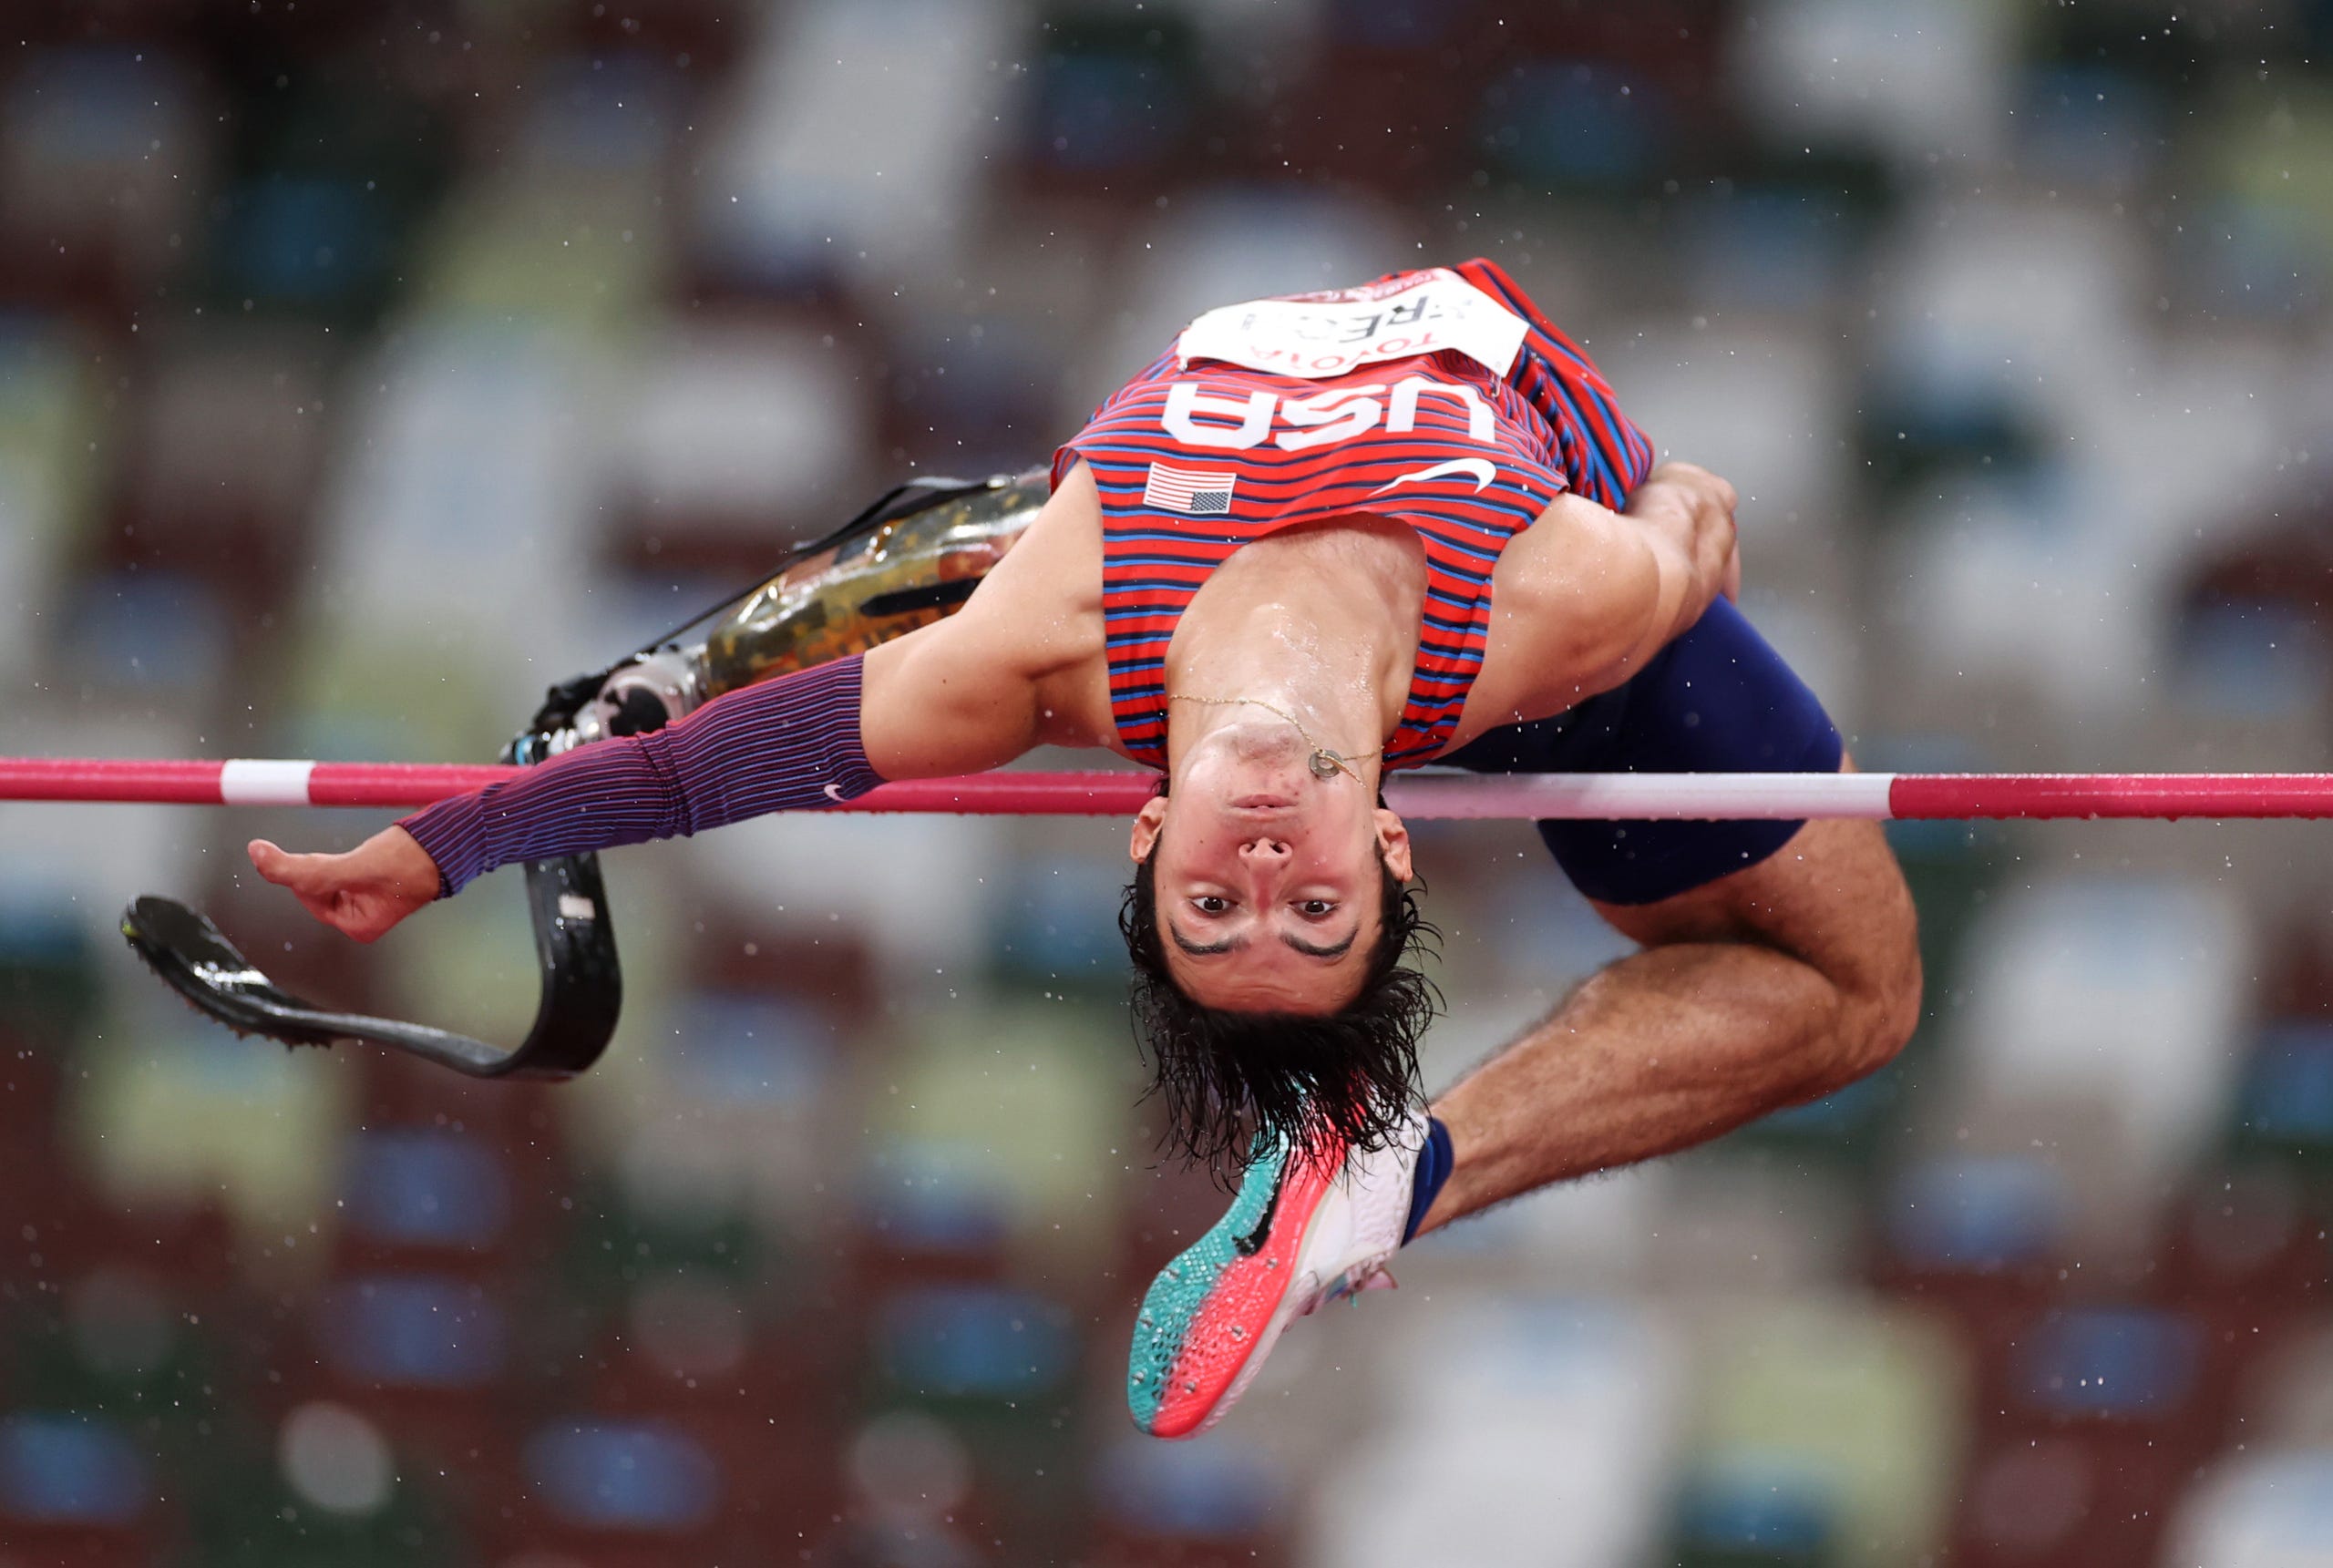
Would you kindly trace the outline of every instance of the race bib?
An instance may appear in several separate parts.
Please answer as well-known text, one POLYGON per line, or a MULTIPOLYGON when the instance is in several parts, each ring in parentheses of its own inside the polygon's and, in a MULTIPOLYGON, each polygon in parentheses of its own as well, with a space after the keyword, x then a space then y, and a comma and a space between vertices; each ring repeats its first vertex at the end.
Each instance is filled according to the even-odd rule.
POLYGON ((1190 324, 1180 336, 1177 354, 1184 366, 1201 357, 1309 379, 1332 378, 1362 364, 1445 350, 1461 353, 1500 376, 1510 371, 1528 329, 1523 320, 1489 295, 1447 270, 1436 269, 1372 285, 1288 298, 1260 300, 1210 310, 1190 324))

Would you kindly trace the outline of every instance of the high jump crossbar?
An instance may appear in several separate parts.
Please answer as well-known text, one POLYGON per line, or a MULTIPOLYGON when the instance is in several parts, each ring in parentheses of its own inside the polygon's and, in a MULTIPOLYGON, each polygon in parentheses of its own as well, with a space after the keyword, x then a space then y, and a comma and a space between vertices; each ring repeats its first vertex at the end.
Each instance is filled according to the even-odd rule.
MULTIPOLYGON (((2333 818, 2333 774, 1606 774, 1483 775, 1426 772, 1397 774, 1385 783, 1388 804, 1406 816, 1423 819, 1569 819, 1599 820, 1845 818, 1880 820, 2333 818)), ((133 760, 0 757, 0 801, 413 809, 524 772, 516 766, 253 760, 133 760)), ((1154 790, 1156 774, 1128 771, 1055 773, 1008 772, 895 783, 833 809, 848 812, 1012 815, 1130 815, 1154 790)))

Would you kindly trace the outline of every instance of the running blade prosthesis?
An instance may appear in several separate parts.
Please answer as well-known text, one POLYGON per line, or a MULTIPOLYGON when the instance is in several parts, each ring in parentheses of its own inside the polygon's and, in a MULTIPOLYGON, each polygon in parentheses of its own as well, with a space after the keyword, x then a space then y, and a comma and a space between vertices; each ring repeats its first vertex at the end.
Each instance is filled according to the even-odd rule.
POLYGON ((125 910, 119 928, 132 948, 153 971, 197 1009, 241 1034, 264 1036, 292 1046, 326 1046, 342 1040, 413 1054, 468 1075, 484 1078, 565 1079, 587 1070, 606 1048, 621 1009, 621 975, 595 860, 589 856, 529 864, 527 880, 543 982, 536 1020, 519 1047, 505 1048, 430 1026, 326 1009, 279 988, 205 917, 173 898, 142 896, 125 910))

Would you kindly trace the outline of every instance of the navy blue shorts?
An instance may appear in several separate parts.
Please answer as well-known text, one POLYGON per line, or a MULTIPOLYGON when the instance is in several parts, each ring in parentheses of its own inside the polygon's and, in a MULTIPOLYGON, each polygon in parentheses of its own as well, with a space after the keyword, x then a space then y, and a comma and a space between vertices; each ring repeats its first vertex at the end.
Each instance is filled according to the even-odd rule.
MULTIPOLYGON (((1843 756, 1842 738, 1814 695, 1730 602, 1719 600, 1692 629, 1663 650, 1628 682, 1553 718, 1492 730, 1440 760, 1444 764, 1481 773, 1838 771, 1843 756)), ((1589 898, 1614 905, 1647 905, 1692 889, 1772 856, 1795 835, 1802 822, 1631 822, 1542 821, 1537 830, 1573 884, 1589 898)))

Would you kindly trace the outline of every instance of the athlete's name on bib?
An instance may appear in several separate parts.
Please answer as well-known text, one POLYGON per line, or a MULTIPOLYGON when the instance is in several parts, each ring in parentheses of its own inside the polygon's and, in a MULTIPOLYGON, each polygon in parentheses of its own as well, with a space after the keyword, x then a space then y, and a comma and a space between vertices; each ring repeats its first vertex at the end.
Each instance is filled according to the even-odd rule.
POLYGON ((1528 329, 1523 320, 1489 295, 1446 269, 1433 269, 1400 283, 1249 302, 1206 312, 1183 332, 1177 350, 1183 366, 1201 357, 1308 379, 1333 377, 1367 364, 1448 350, 1463 354, 1499 376, 1509 373, 1528 329))

